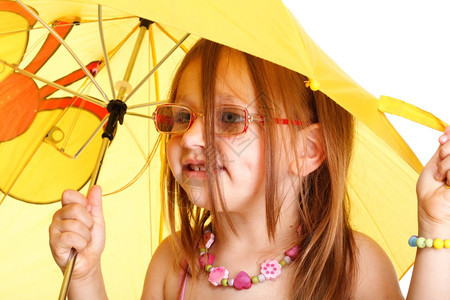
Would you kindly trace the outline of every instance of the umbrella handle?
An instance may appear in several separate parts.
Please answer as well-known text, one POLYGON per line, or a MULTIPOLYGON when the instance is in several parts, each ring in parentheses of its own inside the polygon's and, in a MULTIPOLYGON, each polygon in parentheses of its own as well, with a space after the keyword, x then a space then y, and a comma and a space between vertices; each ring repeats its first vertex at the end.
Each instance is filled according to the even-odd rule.
POLYGON ((64 276, 59 295, 58 300, 65 300, 67 296, 68 290, 69 285, 72 274, 74 267, 77 255, 77 251, 73 248, 72 248, 69 255, 68 260, 64 274, 64 276))
MULTIPOLYGON (((112 139, 116 126, 110 126, 106 125, 112 132, 112 134, 103 134, 102 144, 97 161, 96 165, 92 174, 89 186, 89 190, 96 184, 102 163, 107 149, 111 141, 110 138, 112 139)), ((58 300, 65 300, 67 296, 68 290, 69 285, 74 267, 76 258, 78 253, 74 248, 72 248, 68 258, 68 262, 66 266, 58 300)), ((116 117, 108 119, 109 124, 111 119, 116 123, 119 121, 120 117, 116 117)))
MULTIPOLYGON (((125 91, 121 89, 117 98, 117 99, 109 101, 107 108, 109 115, 107 123, 103 134, 102 135, 102 143, 98 158, 91 177, 89 188, 89 190, 96 184, 106 151, 114 137, 117 129, 117 123, 122 124, 128 106, 122 101, 125 91)), ((64 276, 58 300, 66 300, 68 289, 74 266, 77 255, 77 252, 73 247, 70 252, 67 265, 64 274, 64 276)), ((140 46, 145 33, 149 29, 150 21, 141 18, 140 31, 131 58, 124 77, 124 81, 128 81, 135 63, 140 46)), ((101 8, 99 6, 99 12, 101 12, 101 8)))

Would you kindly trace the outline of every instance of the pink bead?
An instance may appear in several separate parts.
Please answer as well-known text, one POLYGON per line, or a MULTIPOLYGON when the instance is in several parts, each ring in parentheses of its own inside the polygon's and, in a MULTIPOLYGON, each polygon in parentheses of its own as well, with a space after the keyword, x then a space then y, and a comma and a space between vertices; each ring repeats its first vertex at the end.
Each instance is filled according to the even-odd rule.
POLYGON ((251 279, 249 275, 246 272, 242 271, 237 274, 237 275, 234 279, 234 281, 233 285, 236 289, 240 290, 245 289, 249 289, 252 285, 251 279))
POLYGON ((212 265, 214 261, 215 258, 213 254, 207 253, 203 254, 199 257, 199 263, 201 268, 204 269, 206 265, 212 265))
POLYGON ((228 278, 229 272, 227 269, 222 266, 221 267, 217 267, 212 270, 209 274, 209 278, 208 279, 212 285, 217 286, 221 284, 222 279, 227 278, 228 278))
POLYGON ((206 248, 207 249, 209 249, 214 242, 215 238, 215 236, 212 232, 208 231, 206 231, 203 237, 203 241, 206 248))
POLYGON ((302 231, 301 224, 297 229, 297 234, 300 238, 302 231))
POLYGON ((286 254, 287 255, 293 259, 294 259, 298 256, 300 251, 300 247, 297 245, 293 246, 293 247, 289 249, 285 252, 286 254))
POLYGON ((260 272, 264 275, 266 279, 272 279, 277 277, 281 274, 281 270, 282 266, 275 260, 266 260, 261 266, 261 268, 260 272))

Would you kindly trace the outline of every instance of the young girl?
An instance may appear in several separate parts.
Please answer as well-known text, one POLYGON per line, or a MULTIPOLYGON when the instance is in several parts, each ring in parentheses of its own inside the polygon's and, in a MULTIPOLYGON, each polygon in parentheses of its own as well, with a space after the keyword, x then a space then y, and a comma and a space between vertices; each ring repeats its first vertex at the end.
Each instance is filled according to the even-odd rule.
MULTIPOLYGON (((142 299, 402 299, 395 271, 388 258, 379 246, 368 237, 351 229, 347 217, 346 178, 351 157, 354 131, 352 116, 321 92, 314 92, 305 86, 306 77, 256 57, 202 39, 188 53, 174 78, 169 104, 159 105, 154 114, 156 129, 165 135, 166 162, 163 177, 167 211, 172 233, 158 248, 148 268, 142 299)), ((63 207, 56 213, 50 228, 50 244, 54 258, 61 269, 65 269, 70 249, 76 248, 78 255, 69 291, 70 299, 103 299, 107 298, 101 272, 100 257, 104 247, 105 236, 100 187, 91 188, 87 198, 75 191, 65 191, 62 198, 63 207)), ((441 137, 439 150, 425 168, 418 182, 419 216, 419 235, 429 238, 450 238, 450 189, 445 188, 450 182, 450 129, 441 137)), ((410 298, 448 297, 450 293, 449 282, 450 249, 419 249, 410 290, 410 298)))

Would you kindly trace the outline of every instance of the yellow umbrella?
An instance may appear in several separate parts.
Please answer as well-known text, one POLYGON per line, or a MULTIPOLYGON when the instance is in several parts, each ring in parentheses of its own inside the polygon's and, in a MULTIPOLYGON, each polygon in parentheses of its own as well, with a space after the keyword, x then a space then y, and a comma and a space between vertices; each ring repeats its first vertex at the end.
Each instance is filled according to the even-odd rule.
MULTIPOLYGON (((0 247, 0 262, 5 271, 1 273, 2 290, 0 298, 19 299, 56 297, 62 277, 52 260, 48 247, 47 227, 59 203, 43 204, 57 200, 60 193, 67 188, 83 188, 94 166, 101 142, 95 128, 101 127, 107 101, 118 97, 120 93, 113 94, 112 84, 126 91, 124 98, 130 112, 149 115, 152 111, 151 107, 136 108, 141 104, 158 101, 167 95, 168 83, 179 60, 199 36, 255 55, 292 69, 309 77, 312 84, 352 113, 358 120, 358 132, 355 156, 349 186, 352 204, 351 219, 354 228, 372 236, 388 252, 400 277, 413 262, 414 252, 404 243, 416 226, 415 180, 422 167, 414 154, 388 121, 383 111, 397 113, 441 130, 445 124, 424 112, 392 98, 376 99, 352 80, 318 48, 280 1, 259 1, 256 9, 252 1, 77 1, 31 1, 23 1, 34 10, 25 12, 16 1, 0 1, 0 92, 11 97, 0 98, 0 155, 0 188, 6 197, 0 207, 0 234, 4 247, 0 247), (58 47, 47 59, 36 62, 43 44, 52 44, 53 37, 31 13, 36 12, 42 21, 52 25, 81 63, 77 63, 64 46, 58 47), (134 67, 129 78, 126 71, 138 36, 143 37, 134 67), (132 91, 171 49, 176 50, 137 91, 132 91), (44 91, 34 98, 35 105, 32 110, 11 100, 27 98, 38 89, 44 91), (110 83, 107 66, 100 40, 105 40, 105 47, 114 81, 110 83), (13 118, 7 119, 14 111, 15 105, 24 108, 18 112, 23 118, 20 122, 13 118), (138 29, 139 17, 152 21, 148 29, 138 29), (98 84, 97 88, 85 73, 77 73, 83 66, 98 84), (174 46, 185 37, 187 32, 191 34, 178 48, 174 46), (9 79, 20 74, 23 81, 9 79), (99 25, 101 23, 104 39, 100 38, 99 25), (89 129, 81 129, 80 124, 89 124, 89 129), (52 94, 53 86, 59 89, 52 94)), ((147 264, 162 235, 159 189, 159 158, 151 160, 157 136, 149 119, 126 115, 105 157, 99 180, 105 192, 113 192, 133 181, 131 186, 118 193, 105 197, 104 205, 108 238, 103 260, 106 286, 111 298, 139 298, 147 264)))

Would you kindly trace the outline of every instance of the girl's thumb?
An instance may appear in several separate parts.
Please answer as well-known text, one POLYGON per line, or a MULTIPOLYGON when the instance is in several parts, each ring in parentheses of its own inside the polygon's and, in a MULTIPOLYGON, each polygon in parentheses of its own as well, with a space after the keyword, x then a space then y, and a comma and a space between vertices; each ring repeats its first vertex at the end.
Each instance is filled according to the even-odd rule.
POLYGON ((96 185, 92 187, 88 193, 87 198, 88 202, 88 206, 87 208, 90 213, 94 219, 99 218, 103 219, 102 197, 102 191, 100 186, 96 185))
POLYGON ((421 188, 428 187, 428 188, 433 187, 440 184, 438 176, 440 175, 436 172, 438 172, 438 168, 437 166, 439 159, 439 149, 432 157, 425 166, 421 173, 419 183, 421 188))

